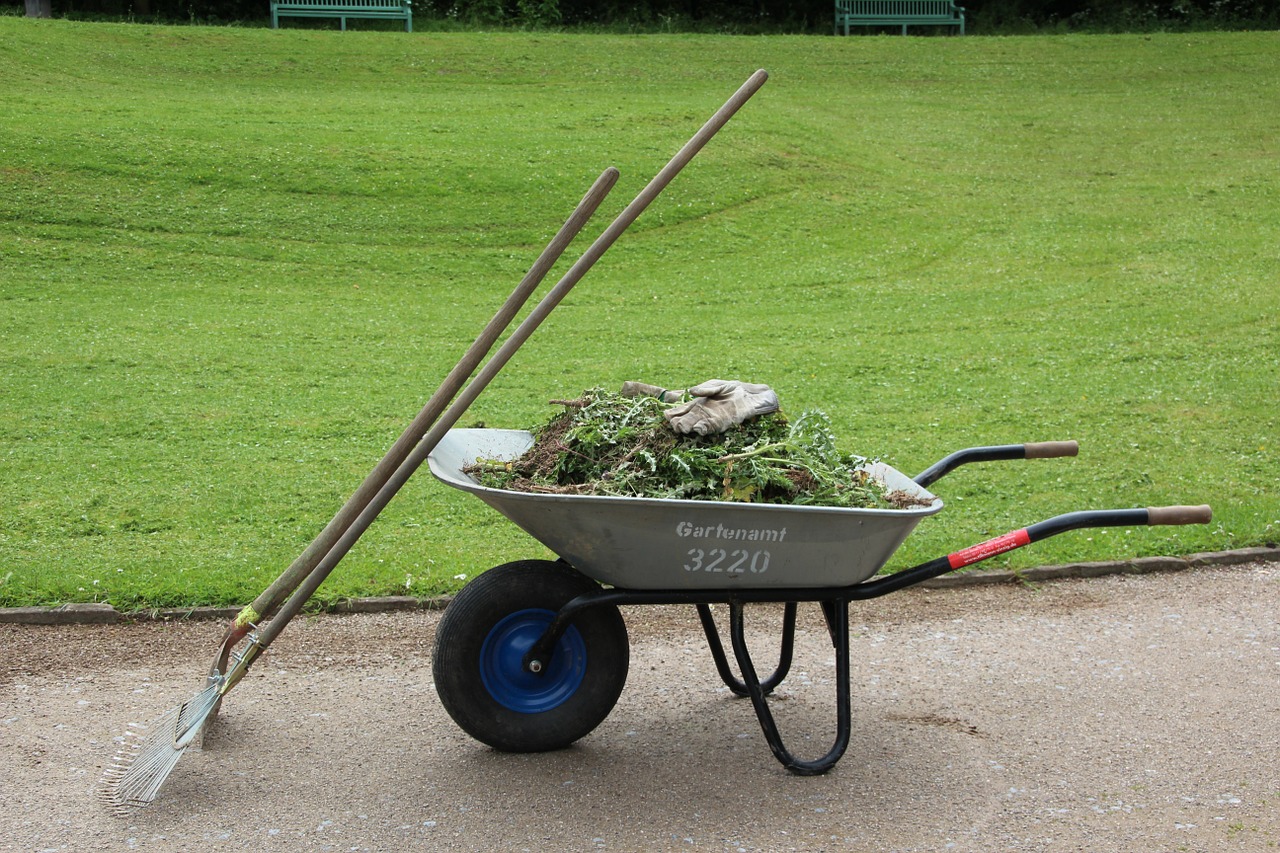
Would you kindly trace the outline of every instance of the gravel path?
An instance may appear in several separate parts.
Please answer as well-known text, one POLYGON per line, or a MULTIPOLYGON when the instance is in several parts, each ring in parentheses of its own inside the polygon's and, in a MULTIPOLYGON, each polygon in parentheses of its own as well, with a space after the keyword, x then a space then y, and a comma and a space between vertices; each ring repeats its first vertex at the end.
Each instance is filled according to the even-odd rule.
MULTIPOLYGON (((6 760, 0 850, 63 850, 476 850, 1259 851, 1280 847, 1280 563, 1170 573, 1054 582, 1033 590, 1009 585, 901 593, 853 606, 853 741, 845 759, 826 777, 797 778, 780 769, 766 747, 748 702, 732 698, 717 677, 691 608, 630 609, 633 669, 619 705, 599 729, 570 750, 543 755, 503 755, 472 742, 449 721, 433 692, 429 657, 437 613, 328 616, 295 622, 229 698, 204 750, 183 757, 157 804, 128 818, 116 818, 93 795, 127 722, 149 720, 194 694, 218 644, 222 626, 210 623, 58 627, 0 625, 0 753, 6 760)), ((832 649, 814 607, 803 606, 795 667, 773 703, 784 737, 803 756, 826 751, 834 722, 832 649)), ((778 618, 773 608, 759 608, 755 644, 763 659, 778 618)))

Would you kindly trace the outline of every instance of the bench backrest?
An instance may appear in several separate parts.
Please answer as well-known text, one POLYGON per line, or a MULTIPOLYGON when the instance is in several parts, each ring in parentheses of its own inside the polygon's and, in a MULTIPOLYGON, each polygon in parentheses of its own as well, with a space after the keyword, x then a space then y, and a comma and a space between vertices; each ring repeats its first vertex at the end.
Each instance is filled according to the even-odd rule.
POLYGON ((292 6, 311 8, 327 8, 349 10, 400 10, 409 5, 409 0, 277 0, 272 4, 283 9, 292 6))
POLYGON ((837 13, 859 16, 878 17, 926 17, 949 16, 956 12, 955 0, 835 0, 837 13))

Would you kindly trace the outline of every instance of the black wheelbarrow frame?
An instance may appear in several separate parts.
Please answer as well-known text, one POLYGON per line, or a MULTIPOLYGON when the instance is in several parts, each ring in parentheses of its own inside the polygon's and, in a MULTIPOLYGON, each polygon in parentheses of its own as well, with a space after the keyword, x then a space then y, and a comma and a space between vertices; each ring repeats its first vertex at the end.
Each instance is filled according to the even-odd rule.
MULTIPOLYGON (((1080 511, 1059 515, 892 574, 845 585, 773 588, 635 589, 617 585, 604 589, 583 573, 588 588, 546 613, 543 621, 525 629, 519 676, 536 687, 539 678, 564 678, 567 664, 560 660, 557 674, 557 655, 572 656, 583 640, 565 646, 565 637, 580 625, 587 631, 599 628, 584 623, 609 612, 615 620, 619 606, 695 604, 719 676, 734 694, 750 698, 763 733, 775 757, 790 773, 816 776, 833 768, 848 748, 851 729, 851 709, 849 603, 880 597, 1068 531, 1090 528, 1205 523, 1212 517, 1209 506, 1170 507, 1080 511), (792 662, 798 603, 815 601, 821 608, 836 654, 836 734, 830 750, 816 759, 801 759, 786 747, 766 697, 787 676, 792 662), (745 641, 745 605, 756 603, 780 603, 784 605, 778 664, 768 676, 761 678, 745 641), (710 606, 716 604, 728 605, 730 643, 740 676, 733 673, 710 606)), ((469 678, 450 671, 474 658, 475 649, 453 641, 458 622, 475 622, 470 601, 453 614, 448 609, 438 631, 435 664, 437 689, 448 712, 469 733, 488 744, 510 751, 537 751, 565 746, 599 724, 611 709, 625 679, 626 651, 614 649, 624 671, 611 687, 605 687, 590 720, 577 730, 544 737, 537 724, 538 711, 529 714, 532 734, 506 734, 521 717, 500 709, 499 717, 489 717, 485 691, 501 697, 505 688, 484 677, 485 687, 465 686, 469 678)), ((910 480, 923 490, 959 466, 975 462, 1072 456, 1079 450, 1075 441, 973 447, 952 453, 910 480)), ((548 575, 578 570, 562 557, 558 563, 534 561, 500 567, 506 569, 537 569, 542 562, 548 575)))

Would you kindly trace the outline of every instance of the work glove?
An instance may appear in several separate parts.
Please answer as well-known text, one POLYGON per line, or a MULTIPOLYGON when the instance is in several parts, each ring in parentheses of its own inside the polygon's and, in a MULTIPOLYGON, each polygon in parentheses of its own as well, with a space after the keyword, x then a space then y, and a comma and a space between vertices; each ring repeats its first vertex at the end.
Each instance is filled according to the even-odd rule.
POLYGON ((669 390, 645 383, 634 381, 628 381, 623 383, 620 393, 624 397, 653 396, 667 403, 678 402, 684 395, 684 390, 669 390))
POLYGON ((750 418, 779 410, 779 401, 775 392, 767 385, 720 380, 709 380, 687 390, 695 399, 666 410, 663 415, 677 433, 703 435, 723 433, 733 425, 739 424, 750 418))

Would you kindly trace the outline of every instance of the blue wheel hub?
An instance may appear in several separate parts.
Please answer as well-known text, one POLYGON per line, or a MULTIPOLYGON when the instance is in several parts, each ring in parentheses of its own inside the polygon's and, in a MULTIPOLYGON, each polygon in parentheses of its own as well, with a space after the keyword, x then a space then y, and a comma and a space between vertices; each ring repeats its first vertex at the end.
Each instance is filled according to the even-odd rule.
POLYGON ((520 713, 534 714, 552 710, 568 700, 582 683, 586 668, 586 647, 578 631, 572 625, 567 629, 556 645, 550 661, 541 673, 536 674, 526 671, 523 665, 524 656, 542 635, 554 619, 555 612, 544 609, 526 609, 510 614, 491 629, 483 644, 480 655, 480 673, 483 684, 493 698, 504 707, 520 713))

